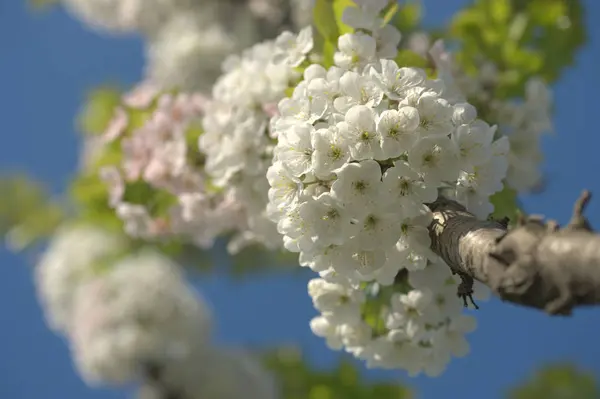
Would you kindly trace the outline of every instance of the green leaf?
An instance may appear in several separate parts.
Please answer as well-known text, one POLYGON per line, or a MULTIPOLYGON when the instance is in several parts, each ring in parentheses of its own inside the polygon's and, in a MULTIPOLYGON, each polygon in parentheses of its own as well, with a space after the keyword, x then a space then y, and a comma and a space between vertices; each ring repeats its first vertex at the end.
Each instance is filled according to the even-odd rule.
POLYGON ((547 366, 538 371, 526 382, 510 391, 507 397, 511 399, 564 399, 568 398, 579 399, 595 399, 600 398, 600 387, 591 373, 583 372, 573 365, 565 364, 557 364, 547 366))
POLYGON ((178 263, 195 272, 208 272, 213 270, 215 262, 211 250, 205 250, 193 245, 185 243, 177 251, 173 251, 172 256, 176 259, 178 263))
POLYGON ((410 50, 399 50, 395 60, 399 67, 413 67, 425 69, 429 68, 429 64, 427 60, 417 53, 410 50))
MULTIPOLYGON (((354 32, 354 29, 342 22, 342 17, 345 9, 349 7, 356 7, 356 4, 351 0, 330 0, 333 4, 333 8, 336 22, 338 30, 340 36, 345 34, 354 32)), ((337 37, 336 39, 336 45, 337 43, 337 37)))
POLYGON ((103 86, 93 90, 87 94, 84 106, 78 117, 78 124, 82 133, 90 135, 97 135, 101 134, 105 131, 113 117, 115 108, 121 103, 121 92, 118 88, 111 86, 103 86))
POLYGON ((523 96, 525 84, 532 77, 539 76, 549 83, 556 81, 564 69, 573 63, 578 50, 586 40, 585 24, 583 22, 583 7, 580 0, 479 0, 455 15, 449 30, 449 37, 461 45, 456 58, 467 73, 477 74, 482 60, 492 62, 499 68, 499 82, 494 89, 494 97, 502 99, 523 96))
POLYGON ((409 389, 397 383, 393 384, 377 382, 367 382, 362 378, 357 367, 354 362, 349 361, 347 357, 340 358, 338 366, 331 370, 319 370, 312 367, 303 359, 300 351, 293 347, 283 347, 273 351, 267 352, 263 357, 266 367, 273 372, 279 382, 283 399, 384 399, 408 399, 412 396, 409 389))
POLYGON ((323 48, 323 65, 325 68, 329 68, 334 65, 334 55, 337 49, 337 43, 334 43, 328 41, 324 43, 323 48))
POLYGON ((491 216, 497 220, 507 217, 512 222, 516 221, 518 215, 520 210, 517 194, 515 190, 505 185, 504 189, 501 191, 496 193, 490 197, 490 201, 494 206, 494 211, 491 216))
POLYGON ((300 272, 306 270, 297 266, 298 260, 297 254, 286 251, 270 251, 260 245, 249 245, 236 254, 231 257, 232 261, 232 272, 235 276, 242 277, 254 272, 273 271, 287 271, 300 272))
POLYGON ((202 125, 199 123, 193 123, 186 131, 187 157, 188 163, 196 167, 201 168, 205 165, 206 157, 204 153, 200 152, 198 145, 198 141, 200 137, 204 132, 202 125))
POLYGON ((342 18, 343 10, 349 6, 355 6, 351 0, 316 0, 313 9, 313 16, 314 26, 318 34, 316 40, 320 49, 323 53, 323 63, 325 67, 330 67, 333 63, 333 57, 337 45, 338 37, 346 33, 350 33, 354 30, 342 22, 342 18))
POLYGON ((97 225, 111 231, 122 231, 122 222, 115 213, 114 209, 110 208, 109 201, 108 189, 105 183, 101 181, 96 173, 93 171, 84 173, 76 177, 71 183, 69 190, 70 196, 77 208, 78 213, 77 218, 84 222, 97 225))
POLYGON ((333 0, 316 0, 313 9, 313 17, 314 25, 317 31, 325 41, 336 42, 339 35, 339 31, 336 20, 336 16, 333 7, 333 0))
POLYGON ((395 1, 391 3, 390 4, 386 9, 384 9, 383 22, 384 26, 390 23, 396 15, 400 8, 399 2, 395 1))
POLYGON ((511 0, 492 0, 485 3, 488 6, 487 11, 488 17, 496 23, 499 24, 504 24, 508 23, 512 11, 511 0))
POLYGON ((2 195, 0 199, 0 235, 6 236, 12 250, 20 251, 26 249, 51 236, 54 231, 66 218, 66 211, 62 203, 56 201, 41 183, 21 174, 0 178, 0 191, 2 195))
POLYGON ((402 1, 402 3, 393 17, 389 22, 392 25, 398 29, 404 35, 417 29, 422 19, 422 12, 421 1, 417 0, 405 0, 407 1, 402 1))

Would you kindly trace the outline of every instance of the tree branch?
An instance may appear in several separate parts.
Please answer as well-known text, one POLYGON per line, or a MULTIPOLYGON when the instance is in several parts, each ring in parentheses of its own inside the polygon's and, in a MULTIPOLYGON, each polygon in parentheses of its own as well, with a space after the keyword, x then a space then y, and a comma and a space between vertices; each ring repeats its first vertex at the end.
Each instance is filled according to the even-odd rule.
POLYGON ((176 390, 166 384, 163 380, 163 368, 155 363, 149 362, 143 365, 143 377, 151 390, 154 397, 158 399, 183 399, 183 396, 176 390))
POLYGON ((544 222, 541 216, 520 217, 514 228, 507 228, 506 223, 479 220, 457 202, 441 197, 429 206, 435 219, 429 229, 432 242, 432 248, 450 267, 455 274, 459 274, 463 281, 457 294, 465 299, 471 296, 473 279, 480 281, 490 287, 502 300, 525 306, 543 310, 552 315, 570 315, 573 307, 600 304, 600 236, 593 232, 583 213, 590 198, 590 193, 585 190, 575 204, 571 221, 562 229, 555 221, 544 222))

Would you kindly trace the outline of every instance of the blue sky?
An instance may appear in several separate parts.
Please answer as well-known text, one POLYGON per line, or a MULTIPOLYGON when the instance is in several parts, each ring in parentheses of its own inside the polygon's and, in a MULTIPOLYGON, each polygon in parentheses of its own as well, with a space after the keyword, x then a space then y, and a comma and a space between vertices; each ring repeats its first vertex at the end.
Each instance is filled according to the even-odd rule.
MULTIPOLYGON (((143 63, 141 43, 134 39, 111 39, 91 33, 59 10, 40 15, 27 14, 23 0, 0 0, 0 109, 1 123, 0 172, 24 170, 46 182, 57 192, 65 188, 76 164, 78 140, 74 130, 73 118, 82 102, 86 90, 108 81, 128 85, 140 80, 143 63)), ((419 398, 434 399, 451 396, 465 399, 500 398, 506 388, 524 378, 544 362, 560 360, 573 361, 600 377, 599 310, 578 310, 571 319, 552 319, 538 312, 511 306, 496 300, 484 304, 478 313, 479 327, 470 337, 472 352, 467 358, 455 360, 442 377, 409 379, 401 372, 367 372, 369 378, 386 378, 408 383, 417 390, 419 398)), ((15 399, 73 398, 90 399, 128 398, 124 390, 90 389, 81 382, 72 365, 64 342, 47 329, 33 291, 31 270, 25 260, 0 249, 0 397, 15 399)), ((573 202, 583 187, 600 194, 598 145, 600 141, 596 118, 600 78, 597 72, 600 59, 600 25, 592 23, 600 17, 600 2, 588 0, 586 4, 590 40, 578 58, 577 66, 569 70, 555 86, 557 135, 545 140, 546 171, 551 183, 543 194, 522 197, 527 211, 549 215, 563 222, 568 220, 573 202)), ((228 344, 265 345, 291 343, 300 345, 317 367, 326 367, 335 361, 337 354, 327 350, 322 341, 311 334, 307 323, 315 313, 306 292, 306 279, 287 276, 256 277, 249 281, 234 282, 221 275, 202 278, 198 284, 214 309, 217 320, 217 340, 228 344)), ((446 22, 452 13, 468 0, 425 0, 430 9, 426 22, 434 23, 446 22)), ((587 211, 593 225, 600 226, 600 205, 594 201, 587 211)))

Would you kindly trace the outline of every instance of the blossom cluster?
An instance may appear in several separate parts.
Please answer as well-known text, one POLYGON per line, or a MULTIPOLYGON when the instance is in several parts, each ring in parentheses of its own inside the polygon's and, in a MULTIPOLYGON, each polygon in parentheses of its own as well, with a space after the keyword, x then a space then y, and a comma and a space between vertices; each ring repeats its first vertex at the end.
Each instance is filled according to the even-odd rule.
POLYGON ((281 247, 281 239, 273 224, 266 216, 268 182, 265 176, 271 161, 275 138, 270 129, 269 118, 276 109, 277 102, 284 98, 286 91, 301 77, 296 70, 305 60, 313 45, 311 28, 307 27, 297 35, 286 31, 272 41, 268 41, 255 45, 238 56, 231 56, 224 62, 224 73, 216 82, 206 108, 203 123, 204 133, 200 136, 198 144, 201 152, 206 155, 205 172, 212 178, 212 183, 242 207, 248 227, 230 243, 230 250, 234 252, 247 242, 258 242, 269 248, 281 247))
POLYGON ((110 205, 124 222, 124 229, 130 236, 150 240, 181 237, 203 248, 210 248, 218 236, 235 229, 243 222, 241 209, 231 196, 211 189, 210 181, 203 170, 203 156, 196 150, 195 141, 200 133, 198 129, 204 106, 205 100, 201 95, 159 93, 151 87, 142 85, 125 97, 122 106, 117 108, 113 119, 102 137, 103 146, 118 145, 121 156, 120 163, 105 166, 100 169, 100 176, 108 185, 110 205), (145 119, 138 127, 134 125, 135 112, 147 112, 145 119), (130 200, 128 193, 137 190, 141 193, 130 200))
POLYGON ((180 267, 159 253, 149 249, 127 254, 121 238, 89 226, 67 226, 59 231, 36 267, 36 285, 50 325, 68 339, 74 361, 84 380, 90 384, 119 384, 142 381, 141 394, 145 397, 153 397, 157 388, 179 393, 190 399, 212 397, 227 399, 276 399, 277 393, 272 378, 249 356, 229 348, 221 348, 211 343, 212 318, 211 313, 201 297, 187 283, 180 267), (156 386, 155 375, 150 382, 143 372, 150 367, 160 367, 160 387, 156 386), (244 382, 234 384, 230 381, 244 382))
POLYGON ((195 7, 198 2, 193 0, 96 0, 62 0, 63 6, 73 15, 95 29, 120 33, 139 31, 150 34, 159 29, 164 20, 179 12, 186 12, 195 7))
POLYGON ((300 263, 321 275, 309 283, 309 293, 321 315, 311 323, 314 333, 326 338, 332 347, 343 348, 375 367, 404 368, 414 374, 423 371, 432 376, 443 371, 451 355, 462 356, 469 349, 463 335, 473 329, 474 319, 462 314, 462 303, 456 295, 456 284, 447 267, 430 249, 428 227, 432 222, 432 213, 426 204, 435 201, 440 190, 449 192, 479 217, 486 217, 493 209, 488 197, 502 189, 508 166, 508 139, 493 140, 496 128, 477 118, 477 110, 454 92, 441 78, 432 80, 421 69, 401 66, 389 59, 396 56, 400 33, 381 27, 380 12, 388 2, 358 1, 344 12, 343 20, 358 31, 340 36, 333 66, 328 69, 314 63, 304 70, 304 80, 296 86, 291 97, 282 99, 278 105, 278 114, 271 119, 271 135, 277 139, 267 177, 270 185, 268 215, 277 225, 287 250, 299 253, 300 263), (373 320, 373 304, 379 307, 373 320))
POLYGON ((74 301, 74 293, 81 282, 93 276, 95 270, 101 268, 104 259, 110 259, 122 252, 124 248, 118 237, 109 234, 104 231, 88 226, 72 226, 59 228, 40 260, 35 270, 35 279, 38 296, 44 307, 46 320, 51 329, 58 333, 66 333, 71 327, 74 301))
POLYGON ((506 135, 510 141, 509 166, 506 180, 508 184, 516 190, 520 192, 538 189, 543 182, 543 177, 540 167, 543 160, 541 142, 542 136, 553 131, 553 124, 551 119, 552 95, 545 82, 538 78, 532 78, 527 82, 524 102, 505 101, 494 104, 493 110, 498 120, 504 121, 499 127, 500 133, 506 135))
POLYGON ((245 48, 279 31, 288 19, 298 26, 304 26, 309 23, 306 19, 313 0, 250 0, 242 2, 235 0, 204 1, 192 0, 62 0, 63 5, 72 14, 94 30, 116 34, 137 33, 143 35, 147 63, 145 67, 146 78, 159 85, 161 89, 182 88, 188 91, 208 90, 220 72, 220 65, 227 55, 245 48))
MULTIPOLYGON (((251 354, 238 348, 212 346, 196 351, 182 361, 167 363, 161 374, 161 385, 168 388, 179 397, 187 399, 203 399, 207 398, 230 399, 277 399, 281 397, 273 376, 263 368, 259 361, 251 354)), ((141 385, 138 398, 143 399, 161 399, 165 397, 165 392, 148 381, 141 385)))
POLYGON ((110 265, 110 271, 84 282, 75 292, 74 300, 73 325, 69 333, 74 360, 85 380, 91 383, 124 383, 135 380, 144 363, 155 363, 184 358, 198 345, 207 345, 211 330, 211 318, 206 306, 187 285, 177 265, 158 253, 148 251, 126 256, 110 265))
POLYGON ((483 63, 478 74, 474 76, 465 73, 454 60, 441 41, 437 41, 428 52, 434 62, 439 73, 446 84, 452 88, 454 94, 464 99, 472 99, 488 109, 488 117, 498 122, 498 135, 507 137, 510 144, 510 150, 508 154, 509 167, 505 181, 514 189, 521 192, 535 189, 542 182, 542 176, 539 168, 542 161, 542 156, 540 144, 542 136, 553 129, 551 117, 552 97, 550 90, 542 79, 535 77, 528 80, 525 87, 525 95, 523 101, 502 100, 495 97, 493 92, 498 83, 498 71, 495 65, 489 61, 483 63))

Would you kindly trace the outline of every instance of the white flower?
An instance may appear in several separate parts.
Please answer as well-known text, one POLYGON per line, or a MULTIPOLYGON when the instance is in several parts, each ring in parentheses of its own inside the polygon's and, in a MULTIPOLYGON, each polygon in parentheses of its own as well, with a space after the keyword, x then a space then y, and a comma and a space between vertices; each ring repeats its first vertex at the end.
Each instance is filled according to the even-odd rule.
POLYGON ((377 107, 380 103, 384 94, 374 81, 368 77, 357 73, 353 71, 348 71, 342 75, 339 81, 339 89, 342 95, 334 100, 333 105, 338 112, 345 113, 352 107, 356 105, 363 105, 372 108, 377 107))
POLYGON ((147 34, 152 34, 172 15, 182 11, 187 12, 197 6, 193 0, 171 0, 167 1, 155 0, 146 1, 140 0, 62 0, 67 10, 93 28, 114 33, 126 33, 136 31, 140 31, 147 34))
POLYGON ((102 269, 103 263, 109 260, 124 249, 122 240, 117 236, 113 236, 103 230, 90 226, 64 226, 58 230, 37 265, 35 271, 35 282, 39 298, 43 305, 46 319, 53 330, 64 333, 72 326, 72 315, 75 302, 75 292, 80 285, 94 277, 97 271, 102 269))
POLYGON ((409 272, 408 281, 411 286, 416 289, 429 289, 435 292, 441 291, 452 277, 449 266, 440 260, 436 262, 431 262, 421 270, 409 272))
POLYGON ((74 359, 86 381, 97 382, 120 383, 135 380, 138 369, 149 359, 159 360, 185 357, 196 343, 208 340, 211 329, 211 316, 206 306, 195 293, 188 288, 177 267, 161 255, 153 252, 142 252, 119 261, 109 273, 79 288, 70 337, 73 341, 74 359))
POLYGON ((284 62, 293 67, 299 66, 305 59, 307 54, 312 50, 313 46, 312 27, 308 26, 300 31, 297 36, 287 31, 280 34, 275 41, 275 45, 277 49, 273 61, 276 63, 280 63, 284 62))
POLYGON ((372 246, 367 240, 367 245, 363 245, 360 238, 355 238, 346 245, 351 255, 351 259, 343 263, 338 264, 336 269, 341 274, 350 277, 356 274, 359 279, 363 281, 369 281, 374 279, 376 274, 385 266, 387 260, 385 250, 372 246))
POLYGON ((323 316, 319 316, 312 319, 310 323, 310 328, 314 334, 320 337, 325 338, 327 346, 331 349, 336 350, 341 349, 344 345, 339 332, 339 325, 333 322, 328 318, 323 316))
MULTIPOLYGON (((437 287, 432 287, 430 281, 428 287, 433 293, 433 305, 426 317, 429 323, 436 325, 449 319, 455 318, 456 316, 460 315, 464 307, 464 303, 462 299, 457 296, 457 285, 456 280, 449 277, 447 277, 443 284, 437 287)), ((442 266, 448 268, 447 264, 442 266)))
POLYGON ((184 359, 161 363, 161 385, 144 379, 138 398, 155 398, 163 396, 165 386, 186 398, 209 398, 232 399, 243 397, 250 399, 278 399, 278 387, 271 373, 263 368, 260 361, 252 354, 239 348, 231 347, 212 346, 208 347, 198 345, 195 351, 189 356, 184 359))
POLYGON ((406 217, 415 216, 419 213, 419 209, 420 204, 434 202, 438 194, 435 186, 425 183, 417 173, 411 169, 407 162, 398 161, 384 173, 382 181, 384 188, 393 199, 392 203, 397 203, 401 206, 402 215, 406 217))
POLYGON ((385 25, 384 27, 376 29, 373 32, 377 48, 376 57, 382 59, 392 59, 396 57, 398 53, 398 46, 401 40, 402 36, 400 32, 396 27, 389 25, 385 25))
MULTIPOLYGON (((349 264, 352 256, 351 250, 346 243, 345 245, 330 245, 313 253, 304 253, 300 255, 300 261, 311 268, 314 272, 323 272, 331 270, 340 273, 350 268, 349 264), (344 270, 340 269, 340 265, 343 265, 344 270)), ((345 273, 345 275, 353 273, 345 273)))
POLYGON ((412 229, 414 230, 406 229, 396 245, 395 248, 388 252, 388 258, 397 260, 401 265, 404 268, 411 272, 420 271, 426 268, 430 262, 437 260, 437 256, 425 245, 430 242, 419 229, 412 229), (420 238, 424 242, 419 242, 420 238))
POLYGON ((468 202, 468 207, 483 210, 489 202, 490 190, 495 190, 506 175, 509 152, 508 139, 493 141, 494 129, 479 119, 473 106, 454 97, 453 88, 445 85, 444 79, 432 80, 419 68, 399 68, 394 61, 377 58, 395 56, 400 35, 394 28, 378 26, 379 13, 388 1, 355 0, 356 7, 345 11, 343 19, 351 25, 360 26, 358 33, 341 36, 334 60, 337 66, 326 70, 316 67, 304 73, 305 79, 282 104, 299 104, 319 100, 318 119, 305 117, 313 112, 289 112, 287 107, 280 107, 283 115, 271 119, 271 138, 279 137, 274 159, 290 176, 271 179, 270 215, 277 224, 287 249, 299 253, 299 263, 318 273, 321 279, 310 283, 309 290, 315 306, 322 314, 311 322, 312 331, 325 339, 331 348, 344 350, 365 361, 368 367, 401 368, 413 375, 421 373, 436 375, 444 370, 453 355, 446 337, 449 324, 463 310, 450 269, 432 250, 429 232, 433 215, 427 205, 435 201, 440 190, 468 202), (381 301, 396 290, 391 303, 376 303, 377 310, 368 307, 375 301, 381 301), (381 336, 374 335, 371 329, 387 323, 387 331, 381 336), (296 130, 310 131, 310 147, 305 133, 297 135, 296 130), (489 180, 487 184, 474 178, 474 173, 489 180))
POLYGON ((377 131, 381 137, 381 147, 384 158, 395 158, 408 151, 419 138, 417 131, 420 122, 419 113, 416 108, 406 106, 395 110, 387 110, 382 112, 377 121, 377 131))
POLYGON ((279 102, 278 107, 280 115, 275 126, 278 131, 284 130, 299 122, 313 123, 322 117, 326 110, 327 104, 327 99, 323 96, 315 96, 300 98, 297 96, 290 98, 284 98, 279 102))
POLYGON ((338 178, 333 184, 331 190, 332 196, 343 204, 354 216, 365 215, 377 206, 380 206, 384 199, 381 193, 381 169, 377 162, 370 160, 366 160, 359 163, 352 163, 344 165, 337 174, 338 178))
POLYGON ((416 337, 424 333, 425 325, 425 316, 432 301, 431 293, 428 291, 416 290, 412 290, 407 294, 394 294, 390 300, 391 308, 387 321, 387 327, 391 329, 395 329, 403 327, 411 338, 416 337))
POLYGON ((426 137, 418 142, 413 148, 408 151, 408 162, 415 171, 422 174, 425 181, 430 184, 438 184, 446 180, 451 180, 457 176, 458 170, 458 160, 455 146, 447 137, 426 137))
POLYGON ((473 331, 476 327, 476 322, 473 317, 465 315, 458 315, 451 320, 447 329, 440 331, 440 334, 434 337, 434 342, 440 346, 445 347, 456 357, 465 357, 469 352, 469 345, 464 336, 464 335, 473 331))
POLYGON ((444 83, 443 93, 450 103, 459 103, 465 101, 465 96, 458 83, 454 75, 454 62, 450 53, 446 50, 442 40, 437 40, 427 53, 427 54, 433 61, 435 65, 439 80, 444 83))
POLYGON ((308 81, 307 90, 307 95, 311 97, 322 98, 326 100, 327 107, 333 107, 334 99, 341 95, 339 91, 339 80, 334 81, 330 81, 325 77, 319 77, 308 81))
POLYGON ((301 182, 293 177, 292 173, 279 161, 274 163, 267 171, 267 176, 270 186, 268 194, 271 203, 275 205, 276 209, 280 210, 284 210, 293 205, 297 200, 299 195, 301 182))
POLYGON ((475 166, 485 163, 492 155, 492 150, 491 145, 494 135, 495 127, 491 127, 486 123, 480 120, 477 120, 468 125, 460 125, 452 135, 452 138, 458 150, 460 164, 463 170, 472 171, 475 166))
POLYGON ((299 252, 303 250, 309 252, 311 252, 315 247, 314 241, 309 234, 305 221, 299 214, 299 207, 296 206, 287 210, 277 223, 277 231, 284 236, 284 244, 285 248, 292 252, 299 252))
POLYGON ((371 36, 361 32, 355 33, 347 33, 339 37, 338 42, 339 51, 334 54, 334 61, 337 66, 348 69, 364 64, 374 59, 376 51, 376 40, 371 36))
POLYGON ((403 99, 409 90, 416 87, 424 82, 426 78, 425 72, 417 68, 406 68, 408 67, 399 68, 395 61, 384 59, 380 61, 380 71, 372 67, 370 73, 376 80, 391 100, 399 100, 403 99))
POLYGON ((362 105, 356 105, 347 111, 344 121, 337 124, 337 129, 349 147, 352 158, 356 160, 374 159, 381 159, 381 138, 376 128, 375 118, 376 116, 372 110, 366 106, 362 105))
POLYGON ((125 185, 121 175, 117 167, 115 166, 107 166, 100 169, 99 174, 100 179, 109 187, 109 204, 112 208, 116 206, 121 202, 123 195, 125 191, 125 185))
POLYGON ((318 64, 312 64, 305 68, 303 75, 305 81, 309 82, 315 79, 320 78, 326 78, 327 74, 327 70, 322 66, 318 64))
POLYGON ((124 222, 124 230, 129 236, 133 237, 148 238, 152 236, 153 231, 153 220, 145 206, 127 203, 119 203, 115 208, 117 216, 124 222))
POLYGON ((360 291, 346 288, 338 284, 330 283, 322 279, 318 278, 309 281, 308 286, 309 295, 312 297, 314 306, 325 315, 329 317, 330 319, 339 323, 353 323, 360 319, 360 309, 359 305, 364 301, 364 294, 360 291))
POLYGON ((366 345, 371 341, 372 335, 372 329, 366 322, 360 322, 355 324, 343 324, 339 326, 339 333, 346 351, 355 355, 356 356, 360 356, 365 349, 366 345))
POLYGON ((316 176, 320 178, 327 178, 349 160, 350 156, 350 150, 345 139, 340 134, 336 126, 331 126, 326 129, 320 129, 313 133, 312 138, 312 146, 314 150, 312 153, 312 168, 316 176))
POLYGON ((303 219, 308 231, 307 233, 321 246, 327 246, 331 244, 340 245, 346 241, 352 234, 355 229, 350 216, 345 208, 339 203, 328 193, 324 193, 314 200, 308 201, 300 205, 298 210, 299 214, 303 219))
POLYGON ((393 209, 387 209, 384 207, 378 207, 369 212, 362 220, 361 229, 357 236, 361 248, 374 250, 380 248, 384 250, 395 245, 399 236, 401 227, 400 223, 400 218, 397 212, 393 209))
POLYGON ((275 153, 277 158, 286 166, 294 176, 301 176, 311 171, 312 167, 312 155, 313 151, 312 144, 312 136, 314 132, 314 128, 307 122, 302 124, 296 124, 278 136, 280 145, 277 148, 275 153))
POLYGON ((401 224, 401 230, 402 234, 400 238, 405 243, 411 248, 417 250, 428 249, 430 246, 431 241, 430 241, 428 228, 432 221, 432 214, 426 207, 422 207, 418 215, 404 219, 401 224))
POLYGON ((167 22, 156 34, 152 36, 146 48, 147 58, 147 74, 151 80, 162 88, 169 89, 176 87, 181 87, 187 90, 208 89, 218 75, 220 65, 226 56, 236 49, 241 44, 250 44, 246 41, 240 44, 240 40, 248 40, 248 38, 236 38, 218 22, 211 21, 209 15, 188 12, 179 14, 167 22))
POLYGON ((391 251, 387 251, 386 256, 387 260, 383 267, 378 270, 375 274, 374 278, 377 283, 382 286, 390 286, 394 284, 397 276, 400 270, 404 267, 401 261, 395 256, 396 254, 391 251))
POLYGON ((358 7, 346 7, 343 12, 342 17, 342 22, 356 29, 362 29, 372 31, 381 26, 383 20, 379 15, 382 8, 377 6, 365 3, 361 4, 357 3, 358 7))
POLYGON ((454 128, 452 120, 453 113, 453 109, 449 102, 443 98, 437 93, 423 88, 416 88, 407 92, 405 99, 400 102, 400 106, 408 105, 416 108, 419 113, 419 127, 418 132, 423 136, 445 136, 450 134, 454 128))
POLYGON ((502 179, 505 175, 507 170, 507 165, 504 158, 492 156, 485 163, 477 165, 472 168, 472 172, 461 172, 458 181, 459 185, 472 188, 479 194, 488 196, 498 191, 501 191, 503 187, 502 179))
POLYGON ((458 126, 463 125, 467 125, 475 121, 477 116, 477 112, 475 108, 471 104, 465 103, 454 104, 454 110, 452 118, 453 122, 458 126))
MULTIPOLYGON (((224 196, 232 197, 239 206, 240 212, 247 219, 237 227, 236 245, 229 246, 230 250, 239 250, 243 244, 259 243, 273 249, 279 245, 298 250, 297 244, 307 245, 309 237, 301 235, 299 226, 295 226, 296 235, 282 240, 277 239, 277 228, 282 226, 271 223, 269 219, 288 218, 288 208, 303 188, 293 185, 301 182, 300 176, 290 171, 290 166, 282 162, 281 169, 270 172, 269 178, 264 178, 273 162, 273 142, 281 135, 281 144, 287 141, 287 149, 280 148, 278 156, 290 161, 295 172, 311 169, 311 156, 304 153, 311 148, 311 124, 325 111, 326 99, 318 111, 317 101, 302 97, 305 91, 301 88, 296 89, 292 98, 281 102, 290 83, 297 80, 301 76, 287 63, 274 64, 273 59, 278 50, 273 40, 253 45, 239 56, 231 57, 224 66, 224 72, 213 87, 212 96, 206 107, 205 116, 202 120, 204 132, 199 139, 199 150, 206 157, 204 168, 212 185, 217 186, 224 196), (306 130, 295 126, 304 120, 306 130), (302 145, 303 151, 297 151, 294 145, 302 145), (268 210, 267 205, 270 201, 276 201, 268 210), (269 193, 269 185, 278 186, 269 193), (284 115, 275 115, 279 110, 284 115)), ((319 68, 311 68, 305 75, 319 75, 319 68)))

